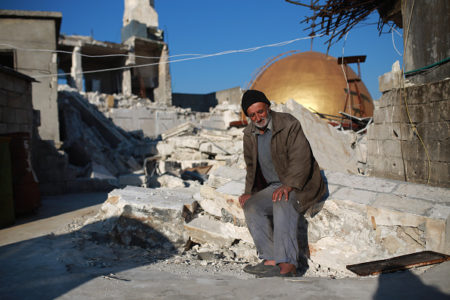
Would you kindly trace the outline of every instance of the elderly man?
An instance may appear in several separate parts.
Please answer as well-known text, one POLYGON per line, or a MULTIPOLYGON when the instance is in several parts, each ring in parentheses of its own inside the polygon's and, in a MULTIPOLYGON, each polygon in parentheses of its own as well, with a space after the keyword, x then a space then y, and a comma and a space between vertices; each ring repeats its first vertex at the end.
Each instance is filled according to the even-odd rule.
POLYGON ((251 123, 244 129, 244 155, 247 171, 245 183, 245 193, 239 197, 240 204, 243 208, 247 224, 262 262, 254 266, 249 265, 245 267, 243 271, 262 277, 282 276, 280 277, 294 276, 296 272, 299 250, 297 238, 297 230, 299 213, 303 214, 307 209, 321 198, 325 192, 325 186, 321 176, 319 167, 313 156, 310 146, 302 130, 300 122, 290 114, 270 111, 270 102, 262 92, 255 90, 247 90, 242 97, 242 108, 245 114, 251 119, 251 123))

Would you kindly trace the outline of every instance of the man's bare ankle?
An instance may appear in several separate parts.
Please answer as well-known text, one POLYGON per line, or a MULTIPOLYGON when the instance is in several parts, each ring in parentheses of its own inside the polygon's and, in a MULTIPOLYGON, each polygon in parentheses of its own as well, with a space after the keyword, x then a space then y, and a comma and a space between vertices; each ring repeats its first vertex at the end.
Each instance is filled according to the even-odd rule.
POLYGON ((276 265, 275 260, 265 260, 264 263, 264 265, 268 265, 275 266, 276 265))
POLYGON ((280 274, 282 274, 291 273, 291 272, 295 273, 296 268, 295 265, 287 263, 281 263, 279 264, 280 270, 280 274))

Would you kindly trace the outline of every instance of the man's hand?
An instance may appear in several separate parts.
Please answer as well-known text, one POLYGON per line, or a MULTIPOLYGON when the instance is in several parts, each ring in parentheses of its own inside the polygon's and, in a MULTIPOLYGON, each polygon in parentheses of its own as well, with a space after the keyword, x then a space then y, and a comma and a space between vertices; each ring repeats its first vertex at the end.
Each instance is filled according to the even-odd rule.
POLYGON ((242 208, 243 208, 246 202, 251 196, 251 194, 244 194, 239 197, 239 202, 242 208))
POLYGON ((273 203, 274 202, 280 201, 283 199, 283 195, 285 197, 285 201, 288 201, 289 193, 290 192, 294 189, 293 188, 285 185, 282 185, 274 191, 272 198, 273 203))

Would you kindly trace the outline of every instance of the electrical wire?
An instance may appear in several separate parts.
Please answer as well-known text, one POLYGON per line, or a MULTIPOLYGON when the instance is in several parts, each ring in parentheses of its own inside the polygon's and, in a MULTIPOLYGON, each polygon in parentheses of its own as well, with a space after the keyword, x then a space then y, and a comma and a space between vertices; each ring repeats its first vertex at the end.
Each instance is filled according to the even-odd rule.
MULTIPOLYGON (((236 53, 244 53, 253 52, 264 48, 275 47, 280 47, 302 40, 306 40, 314 38, 323 36, 324 34, 323 34, 298 38, 292 40, 258 46, 244 49, 234 50, 228 50, 216 53, 210 54, 198 55, 194 57, 190 57, 160 62, 151 63, 118 67, 102 69, 87 71, 76 73, 76 75, 88 74, 95 73, 118 70, 138 68, 171 63, 186 61, 201 59, 231 54, 236 53)), ((44 78, 48 77, 61 76, 72 75, 72 73, 59 73, 55 74, 43 75, 39 75, 33 76, 36 78, 44 78)), ((196 55, 195 53, 190 55, 196 55)))
MULTIPOLYGON (((147 59, 158 59, 161 57, 143 56, 136 55, 130 54, 125 54, 119 53, 115 54, 95 55, 80 54, 82 57, 95 58, 116 57, 131 57, 147 59)), ((3 46, 22 51, 40 52, 44 52, 59 53, 68 54, 72 55, 74 53, 71 51, 58 50, 42 49, 34 49, 17 47, 13 45, 10 44, 0 43, 0 46, 3 46)), ((205 54, 179 54, 177 55, 173 55, 168 58, 174 57, 187 56, 200 56, 205 54)))
POLYGON ((394 32, 393 25, 391 26, 392 40, 393 46, 395 50, 399 56, 403 56, 402 55, 398 49, 397 49, 394 38, 394 32))
MULTIPOLYGON (((346 72, 344 68, 344 63, 342 63, 341 66, 342 71, 344 75, 345 80, 347 87, 347 94, 350 99, 352 98, 349 84, 348 79, 346 72)), ((349 32, 347 32, 344 39, 342 50, 342 61, 344 61, 344 51, 346 42, 349 32)), ((351 104, 348 104, 348 106, 349 110, 348 110, 351 115, 352 113, 351 104)))

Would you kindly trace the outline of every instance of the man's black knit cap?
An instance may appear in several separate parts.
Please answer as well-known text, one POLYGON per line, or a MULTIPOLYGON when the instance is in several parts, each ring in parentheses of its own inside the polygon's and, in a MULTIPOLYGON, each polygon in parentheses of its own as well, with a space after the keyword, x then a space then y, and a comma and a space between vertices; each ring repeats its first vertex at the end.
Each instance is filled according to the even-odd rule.
POLYGON ((263 92, 256 90, 247 90, 243 95, 242 100, 242 104, 241 102, 242 109, 246 116, 248 116, 247 111, 248 108, 253 104, 258 102, 262 102, 267 104, 270 106, 271 104, 263 92))

